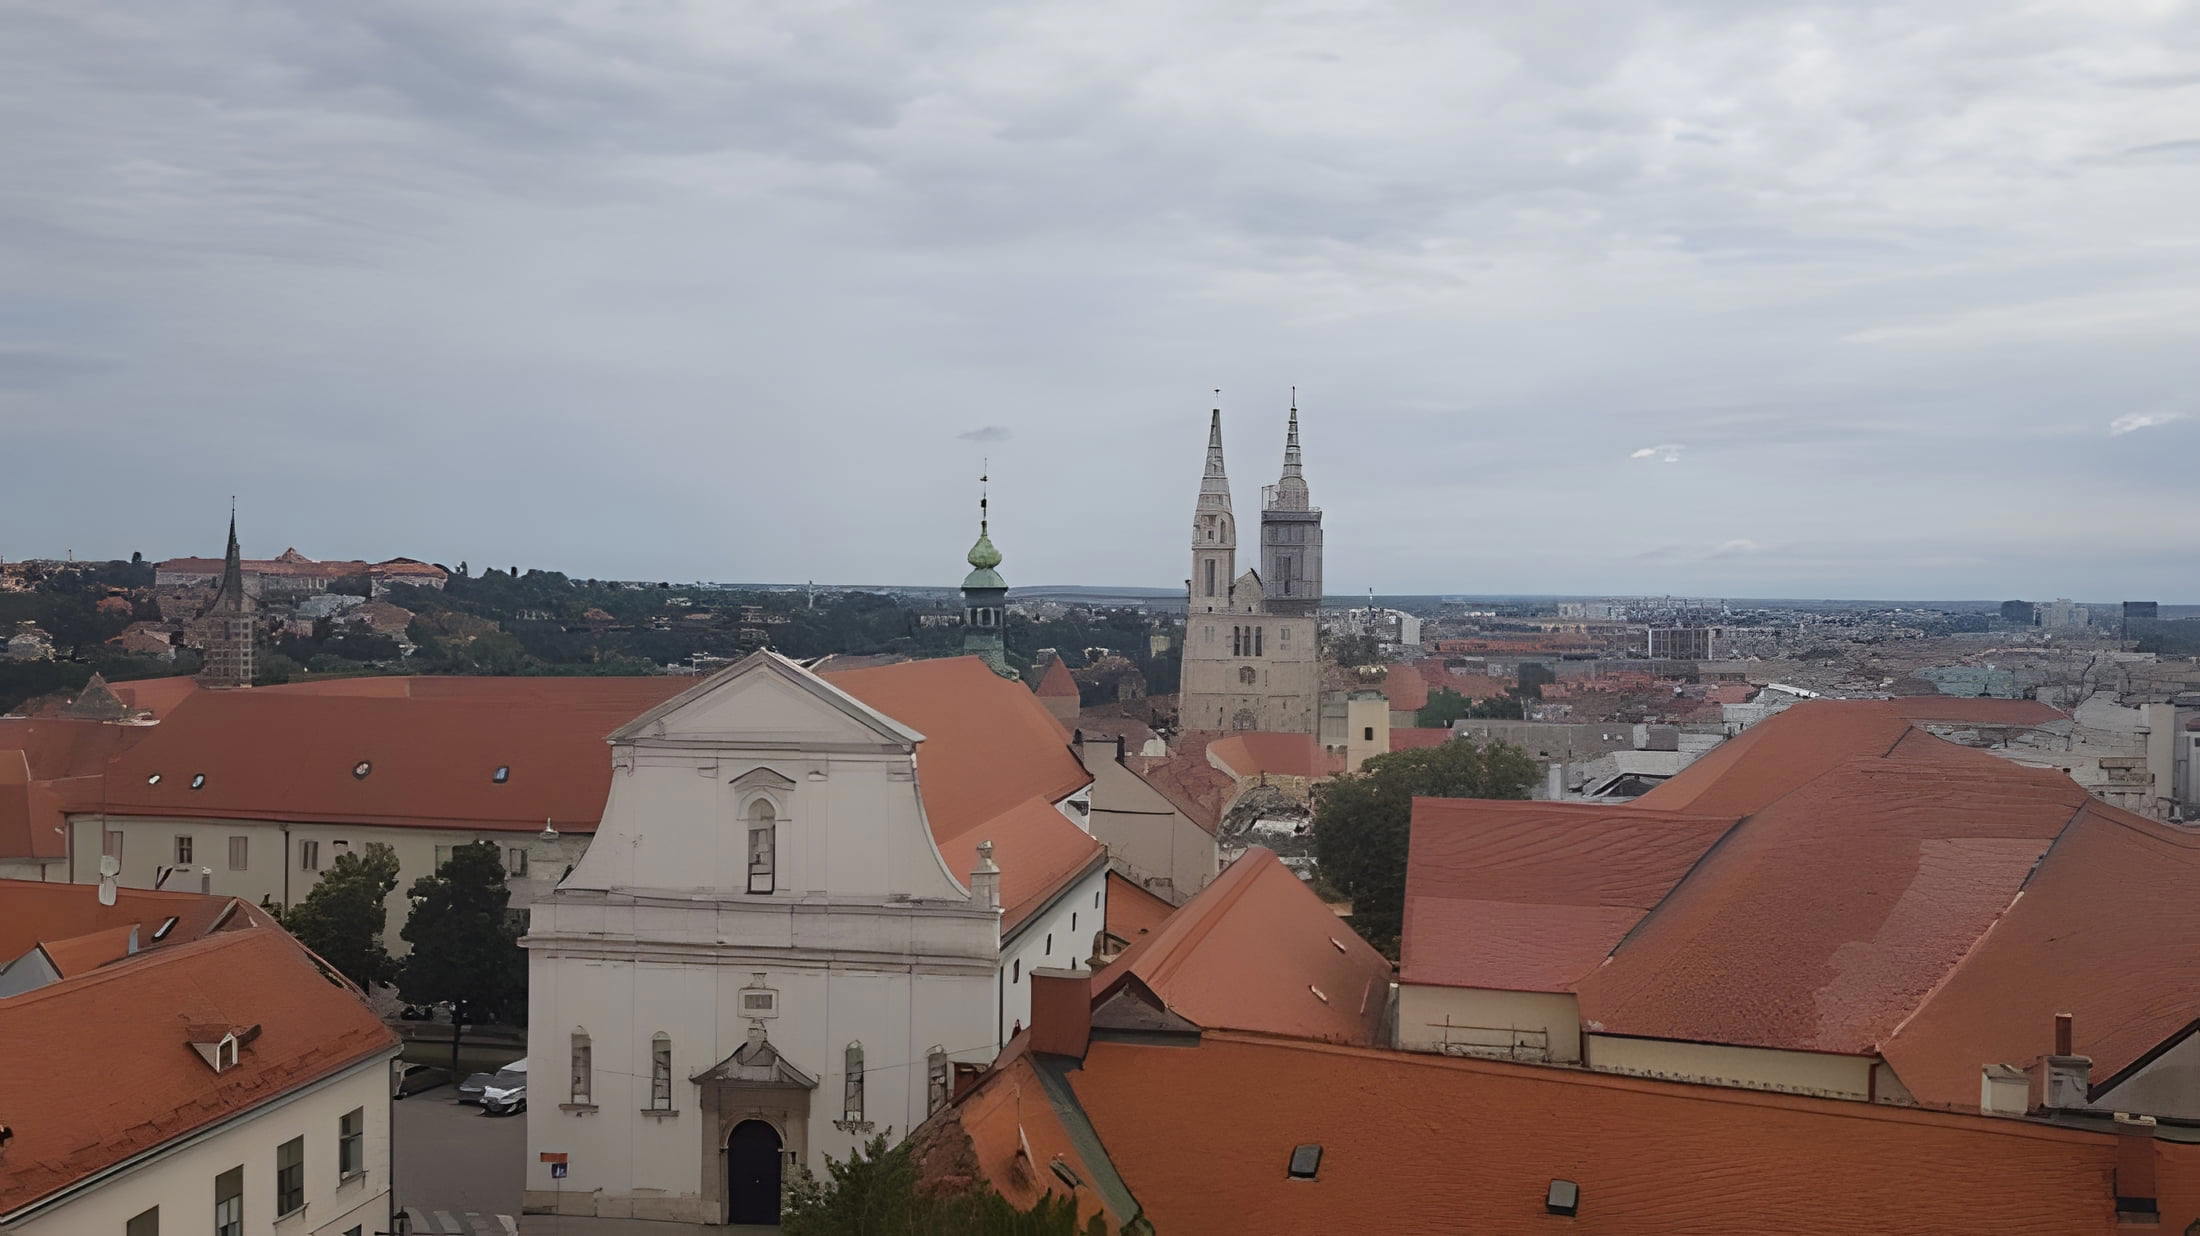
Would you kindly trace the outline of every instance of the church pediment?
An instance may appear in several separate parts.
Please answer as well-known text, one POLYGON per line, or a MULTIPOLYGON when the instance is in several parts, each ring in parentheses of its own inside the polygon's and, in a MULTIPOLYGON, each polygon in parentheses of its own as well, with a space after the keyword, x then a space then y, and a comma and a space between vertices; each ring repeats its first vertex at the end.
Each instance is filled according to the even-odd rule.
POLYGON ((610 735, 613 742, 698 742, 773 745, 859 745, 910 750, 923 736, 857 700, 795 663, 768 651, 759 650, 642 715, 610 735))
POLYGON ((738 1087, 815 1089, 818 1079, 789 1063, 766 1037, 754 1037, 717 1064, 691 1078, 695 1083, 718 1082, 738 1087))

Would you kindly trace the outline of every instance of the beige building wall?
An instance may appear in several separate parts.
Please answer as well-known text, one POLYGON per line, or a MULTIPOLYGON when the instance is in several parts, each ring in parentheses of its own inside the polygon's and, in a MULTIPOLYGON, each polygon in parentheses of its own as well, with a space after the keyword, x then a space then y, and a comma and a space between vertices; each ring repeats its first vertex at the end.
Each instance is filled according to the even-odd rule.
POLYGON ((1577 1000, 1571 993, 1538 993, 1404 984, 1400 985, 1394 1038, 1401 1049, 1496 1057, 1557 1064, 1576 1064, 1583 1058, 1577 1000))
POLYGON ((1179 705, 1180 726, 1192 730, 1250 730, 1316 734, 1321 676, 1315 618, 1221 611, 1192 613, 1188 616, 1179 705), (1233 627, 1260 628, 1260 657, 1233 655, 1233 627))
POLYGON ((233 1168, 243 1167, 243 1232, 248 1236, 341 1236, 357 1226, 370 1233, 387 1229, 390 1197, 390 1063, 397 1054, 394 1047, 322 1081, 307 1086, 195 1134, 176 1139, 132 1167, 6 1226, 9 1232, 32 1236, 122 1236, 130 1219, 158 1206, 162 1236, 201 1236, 211 1230, 216 1177, 233 1168), (280 1220, 274 1213, 278 1148, 288 1140, 304 1137, 305 1206, 280 1220), (363 1171, 349 1177, 338 1176, 340 1118, 355 1109, 363 1116, 363 1171))
POLYGON ((1078 751, 1087 771, 1093 775, 1091 833, 1107 846, 1111 862, 1128 877, 1173 903, 1180 904, 1213 879, 1220 865, 1216 838, 1177 809, 1170 801, 1119 762, 1117 740, 1092 738, 1084 741, 1078 751))
POLYGON ((1585 1063, 1596 1070, 1675 1080, 1862 1100, 1870 1098, 1874 1058, 1669 1040, 1590 1034, 1584 1039, 1585 1063))
MULTIPOLYGON (((512 909, 529 907, 539 882, 524 878, 525 853, 538 834, 520 831, 298 823, 249 820, 84 814, 71 816, 72 848, 66 879, 78 883, 96 883, 106 832, 121 833, 119 885, 131 888, 154 888, 161 867, 180 864, 184 843, 188 843, 190 871, 170 876, 168 890, 197 892, 202 868, 212 894, 291 905, 303 900, 341 852, 362 852, 370 841, 391 845, 399 863, 399 880, 387 898, 386 945, 394 955, 410 951, 399 934, 411 909, 407 894, 414 880, 432 873, 451 848, 483 839, 498 844, 507 869, 512 909)), ((579 861, 591 834, 565 833, 557 843, 566 865, 579 861)))
POLYGON ((1346 770, 1358 771, 1370 757, 1389 753, 1390 748, 1390 715, 1387 700, 1377 691, 1354 691, 1346 699, 1346 770))
POLYGON ((65 873, 65 865, 59 861, 49 862, 37 860, 24 859, 20 860, 0 860, 0 879, 35 881, 62 880, 65 873))

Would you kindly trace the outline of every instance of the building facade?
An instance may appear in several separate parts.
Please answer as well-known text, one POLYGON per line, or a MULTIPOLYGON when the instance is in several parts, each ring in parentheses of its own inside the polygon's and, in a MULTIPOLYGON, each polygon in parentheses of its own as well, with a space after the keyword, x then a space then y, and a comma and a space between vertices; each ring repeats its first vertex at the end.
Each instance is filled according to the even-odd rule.
POLYGON ((1186 730, 1245 730, 1313 734, 1318 721, 1320 670, 1316 615, 1321 599, 1322 563, 1321 510, 1313 505, 1302 473, 1295 407, 1289 423, 1284 468, 1277 484, 1264 488, 1260 538, 1264 575, 1258 570, 1236 571, 1236 528, 1222 445, 1219 409, 1212 411, 1205 463, 1195 510, 1180 705, 1180 724, 1186 730))
POLYGON ((235 515, 232 511, 221 582, 213 605, 199 621, 199 635, 205 651, 199 677, 203 685, 215 688, 250 687, 255 676, 255 602, 246 587, 236 530, 235 515))

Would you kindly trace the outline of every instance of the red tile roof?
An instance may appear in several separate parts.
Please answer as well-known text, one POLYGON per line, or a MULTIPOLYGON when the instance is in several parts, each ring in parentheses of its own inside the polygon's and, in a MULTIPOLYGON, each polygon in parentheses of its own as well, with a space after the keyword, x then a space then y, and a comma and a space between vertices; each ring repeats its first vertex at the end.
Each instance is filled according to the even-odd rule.
POLYGON ((115 906, 99 905, 94 885, 0 880, 0 965, 45 942, 62 941, 136 926, 141 949, 195 939, 211 931, 218 920, 241 926, 263 926, 273 922, 258 907, 228 898, 191 893, 118 888, 115 906), (172 916, 179 921, 159 942, 151 938, 160 925, 172 916))
MULTIPOLYGON (((153 951, 0 1001, 0 1090, 13 1136, 5 1148, 6 1171, 0 1173, 0 1214, 26 1205, 112 1165, 354 1065, 394 1051, 397 1041, 349 986, 329 979, 294 941, 272 926, 224 932, 153 951), (217 1074, 187 1045, 195 1027, 260 1028, 242 1048, 238 1065, 217 1074)), ((0 921, 15 921, 18 886, 0 887, 0 921)), ((91 886, 68 886, 85 901, 95 897, 91 886)))
POLYGON ((1390 730, 1390 751, 1425 749, 1441 745, 1451 740, 1452 732, 1447 728, 1438 727, 1432 728, 1401 727, 1390 730))
POLYGON ((1343 1042, 1368 1043, 1378 1038, 1388 1000, 1389 962, 1362 940, 1267 849, 1254 846, 1150 934, 1137 941, 1093 980, 1096 1001, 1134 974, 1176 1014, 1200 1026, 1238 1028, 1343 1042))
POLYGON ((1074 698, 1079 695, 1077 684, 1060 657, 1052 657, 1033 690, 1034 694, 1041 697, 1074 698))
MULTIPOLYGON (((929 815, 935 844, 952 872, 965 883, 977 862, 976 847, 983 841, 994 842, 994 860, 1001 873, 1002 932, 1012 933, 1069 883, 1105 862, 1105 846, 1070 822, 1050 800, 1034 796, 954 833, 945 830, 942 822, 952 822, 952 817, 929 815)), ((924 747, 919 749, 920 779, 924 747)))
POLYGON ((1133 942, 1160 926, 1176 909, 1170 903, 1111 869, 1106 878, 1105 930, 1126 942, 1133 942))
POLYGON ((1565 991, 1599 964, 1734 822, 1730 819, 1708 818, 1608 805, 1417 798, 1413 804, 1401 943, 1401 982, 1541 992, 1565 991))
POLYGON ((172 676, 168 677, 113 682, 108 685, 114 694, 135 711, 151 713, 156 719, 163 718, 185 699, 199 691, 197 678, 190 676, 172 676))
MULTIPOLYGON (((1103 1156, 1156 1231, 1180 1232, 1575 1233, 1989 1232, 2033 1236, 2106 1236, 2121 1231, 2115 1213, 2116 1135, 2026 1122, 1637 1079, 1545 1067, 1338 1046, 1211 1031, 1195 1046, 1096 1040, 1064 1082, 1095 1134, 1088 1158, 1103 1156), (1546 1192, 1555 1179, 1579 1186, 1579 1214, 1568 1219, 1545 1213, 1546 1192), (1312 1181, 1286 1178, 1294 1146, 1320 1145, 1319 1171, 1312 1181)), ((2153 1140, 2163 1231, 2179 1231, 2195 1214, 2194 1163, 2200 1147, 2153 1140)))
POLYGON ((133 944, 139 937, 140 927, 130 924, 124 924, 64 939, 42 941, 39 947, 62 978, 71 978, 131 955, 133 944))
POLYGON ((150 733, 150 727, 57 718, 0 718, 0 858, 43 860, 62 858, 66 853, 64 805, 75 777, 98 771, 109 758, 150 733))
POLYGON ((1214 766, 1207 758, 1207 746, 1219 735, 1188 731, 1177 736, 1168 755, 1160 757, 1125 755, 1124 764, 1196 825, 1211 833, 1218 832, 1224 815, 1238 791, 1238 780, 1214 766))
POLYGON ((912 1136, 920 1149, 920 1168, 927 1187, 954 1190, 973 1184, 977 1176, 1017 1207, 1028 1209, 1044 1195, 1075 1198, 1081 1223, 1102 1215, 1105 1230, 1115 1231, 1135 1215, 1109 1212, 1098 1190, 1087 1186, 1072 1190, 1051 1169, 1057 1160, 1067 1166, 1081 1183, 1099 1180, 1099 1170, 1070 1131, 1056 1103, 1054 1089, 1042 1078, 1027 1050, 1028 1033, 1011 1041, 978 1086, 955 1105, 944 1109, 912 1136))
POLYGON ((1333 774, 1341 769, 1341 761, 1327 754, 1312 734, 1246 731, 1232 733, 1211 741, 1206 748, 1209 761, 1242 781, 1264 775, 1290 776, 1313 779, 1333 774))
POLYGON ((1387 667, 1384 681, 1380 689, 1388 702, 1392 711, 1417 712, 1427 705, 1430 685, 1417 666, 1409 664, 1393 664, 1387 667))
POLYGON ((1410 981, 1574 990, 1583 1022, 1614 1034, 1884 1057, 1922 1103, 1975 1108, 1981 1064, 2023 1064, 2042 1051, 2052 1012, 2072 1011, 2103 1082, 2200 1016, 2200 909, 2186 904, 2200 868, 2200 838, 2096 802, 2058 772, 2023 767, 1913 730, 1883 701, 1805 703, 1765 721, 1625 809, 1589 808, 1571 828, 1544 803, 1417 804, 1416 823, 1436 823, 1426 844, 1416 827, 1409 870, 1405 972, 1410 981))

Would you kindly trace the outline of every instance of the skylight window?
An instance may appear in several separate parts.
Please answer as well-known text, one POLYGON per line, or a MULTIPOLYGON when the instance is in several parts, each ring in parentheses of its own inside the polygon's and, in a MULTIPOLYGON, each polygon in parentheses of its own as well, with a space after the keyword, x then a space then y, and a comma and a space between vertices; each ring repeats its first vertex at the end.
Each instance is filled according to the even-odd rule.
POLYGON ((370 761, 363 760, 354 765, 351 771, 355 779, 364 779, 372 772, 372 765, 370 761))
POLYGON ((176 926, 179 920, 174 916, 170 916, 163 921, 154 931, 151 936, 152 941, 161 941, 176 926))
POLYGON ((1049 1164, 1051 1172, 1073 1191, 1081 1185, 1082 1181, 1072 1168, 1062 1159, 1056 1158, 1049 1164))
POLYGON ((1316 986, 1310 985, 1309 990, 1315 997, 1325 1003, 1329 1003, 1329 998, 1321 989, 1316 986))
POLYGON ((150 786, 157 786, 162 779, 161 774, 155 773, 147 776, 147 784, 150 786))
POLYGON ((1319 1144, 1302 1144, 1295 1147, 1291 1153, 1288 1166, 1288 1176, 1292 1179, 1312 1180, 1317 1178, 1323 1147, 1319 1144))
POLYGON ((1579 1201, 1579 1188, 1577 1182, 1561 1179, 1553 1179, 1550 1184, 1546 1200, 1547 1213, 1572 1217, 1577 1214, 1579 1201))
POLYGON ((190 783, 190 788, 194 790, 198 790, 203 788, 206 782, 206 774, 202 773, 197 773, 193 777, 190 783))
POLYGON ((492 781, 497 784, 504 784, 508 782, 510 775, 510 765, 500 765, 493 771, 492 781))
POLYGON ((1348 952, 1347 947, 1339 938, 1331 937, 1329 942, 1341 953, 1348 952))

